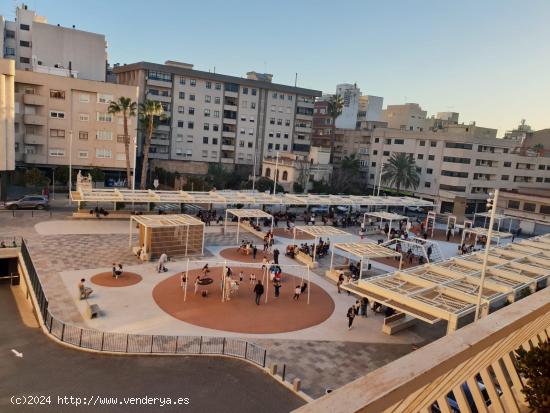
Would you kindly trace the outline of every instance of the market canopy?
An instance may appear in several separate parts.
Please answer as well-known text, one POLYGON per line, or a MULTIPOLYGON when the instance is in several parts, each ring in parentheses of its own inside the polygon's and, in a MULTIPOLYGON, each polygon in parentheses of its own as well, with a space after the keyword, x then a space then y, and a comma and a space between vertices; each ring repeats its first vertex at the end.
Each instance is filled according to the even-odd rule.
MULTIPOLYGON (((474 245, 476 245, 478 237, 484 237, 488 238, 489 232, 489 228, 477 227, 471 227, 467 228, 464 228, 462 234, 462 243, 464 243, 464 240, 471 235, 475 235, 474 245)), ((504 232, 493 230, 492 229, 491 238, 497 240, 497 244, 499 244, 501 239, 512 238, 513 234, 509 232, 504 232)))
POLYGON ((338 228, 331 226, 314 226, 316 225, 310 226, 304 225, 302 226, 294 226, 293 229, 295 231, 300 231, 316 238, 323 237, 345 235, 351 235, 351 234, 338 228))
POLYGON ((194 204, 212 204, 227 205, 234 204, 257 205, 294 205, 307 206, 311 205, 336 206, 354 205, 359 206, 410 206, 431 207, 435 206, 432 202, 412 197, 378 196, 332 195, 298 194, 279 194, 273 195, 265 192, 249 191, 234 191, 230 190, 201 192, 197 191, 161 191, 120 189, 116 188, 86 189, 80 186, 77 191, 71 191, 71 199, 76 202, 120 202, 194 204))
MULTIPOLYGON (((431 324, 444 320, 449 321, 448 332, 456 329, 459 318, 474 312, 480 285, 484 250, 475 253, 454 258, 434 264, 433 263, 362 280, 344 285, 344 288, 431 324)), ((484 311, 488 311, 489 304, 498 300, 503 303, 506 299, 512 303, 522 290, 528 289, 532 292, 536 291, 538 284, 547 282, 550 275, 550 234, 510 244, 503 247, 490 247, 488 263, 482 296, 484 311)))
POLYGON ((204 223, 198 219, 192 216, 183 214, 179 214, 177 215, 132 215, 131 218, 142 225, 148 228, 171 227, 179 226, 196 225, 204 225, 204 223))
POLYGON ((363 215, 372 217, 390 221, 397 221, 405 219, 409 219, 407 218, 409 217, 398 214, 384 211, 378 211, 374 212, 368 212, 363 215))
POLYGON ((385 246, 373 243, 336 243, 333 247, 334 249, 338 249, 353 255, 361 259, 383 258, 392 257, 400 257, 401 253, 394 250, 385 246))
POLYGON ((239 218, 272 218, 272 215, 262 210, 258 209, 227 209, 226 212, 227 214, 231 214, 239 218))

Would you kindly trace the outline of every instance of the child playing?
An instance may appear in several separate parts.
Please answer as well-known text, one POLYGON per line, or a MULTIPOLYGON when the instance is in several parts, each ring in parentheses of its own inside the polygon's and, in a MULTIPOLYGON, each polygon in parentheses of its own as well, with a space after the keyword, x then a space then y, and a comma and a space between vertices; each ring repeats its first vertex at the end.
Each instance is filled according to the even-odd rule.
POLYGON ((295 292, 293 298, 293 300, 299 300, 299 299, 301 292, 301 286, 299 285, 298 284, 295 288, 295 292))
POLYGON ((250 276, 250 284, 255 285, 256 283, 256 275, 255 273, 251 273, 250 276))

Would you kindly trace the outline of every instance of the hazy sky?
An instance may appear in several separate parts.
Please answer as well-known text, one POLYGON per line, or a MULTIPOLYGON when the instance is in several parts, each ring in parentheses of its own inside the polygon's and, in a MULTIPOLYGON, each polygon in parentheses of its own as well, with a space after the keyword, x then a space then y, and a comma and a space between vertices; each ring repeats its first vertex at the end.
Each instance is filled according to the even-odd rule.
MULTIPOLYGON (((110 63, 129 63, 142 60, 161 63, 169 59, 193 63, 197 69, 242 76, 249 70, 264 71, 274 74, 274 82, 292 84, 297 71, 298 85, 333 93, 338 82, 357 82, 363 92, 384 97, 384 105, 418 101, 430 114, 440 111, 458 111, 465 122, 476 121, 478 125, 498 128, 500 133, 517 125, 522 117, 536 129, 550 128, 550 0, 462 0, 458 1, 412 0, 393 1, 255 0, 157 1, 135 0, 32 0, 25 2, 52 23, 106 34, 110 63)), ((0 13, 12 19, 17 1, 0 0, 0 13)))

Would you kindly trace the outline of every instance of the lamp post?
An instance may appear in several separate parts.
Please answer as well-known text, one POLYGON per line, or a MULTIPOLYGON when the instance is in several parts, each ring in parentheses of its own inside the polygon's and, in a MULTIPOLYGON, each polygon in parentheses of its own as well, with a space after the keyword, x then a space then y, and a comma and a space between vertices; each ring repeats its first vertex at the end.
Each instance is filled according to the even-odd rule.
POLYGON ((254 155, 253 172, 252 188, 252 192, 254 192, 255 188, 256 172, 257 153, 256 147, 255 147, 254 151, 254 155))
POLYGON ((487 201, 487 207, 490 212, 490 221, 488 230, 487 234, 487 238, 483 260, 480 278, 479 290, 478 294, 474 321, 477 321, 479 319, 481 302, 484 285, 488 259, 491 241, 496 209, 499 193, 499 189, 496 189, 493 195, 491 192, 487 201))
POLYGON ((68 195, 69 205, 71 205, 71 197, 70 193, 72 189, 72 148, 73 132, 71 129, 69 132, 69 182, 68 195))
POLYGON ((278 173, 278 166, 279 156, 279 152, 277 152, 276 157, 276 164, 274 174, 274 178, 273 195, 277 194, 276 193, 276 189, 278 173))
POLYGON ((381 164, 379 175, 379 179, 377 192, 377 196, 381 195, 380 194, 380 189, 381 185, 382 175, 384 164, 381 164))
POLYGON ((137 158, 137 137, 134 137, 133 140, 134 153, 132 181, 132 192, 136 191, 135 190, 135 186, 137 158))

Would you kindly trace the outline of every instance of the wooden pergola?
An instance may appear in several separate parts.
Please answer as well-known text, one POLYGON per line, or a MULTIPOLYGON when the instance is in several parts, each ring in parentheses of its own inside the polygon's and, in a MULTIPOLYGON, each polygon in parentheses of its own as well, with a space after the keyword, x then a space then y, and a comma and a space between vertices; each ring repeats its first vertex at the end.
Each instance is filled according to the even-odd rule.
POLYGON ((237 228, 236 237, 238 242, 239 238, 240 220, 245 218, 250 219, 256 219, 258 224, 258 220, 264 218, 269 218, 271 221, 271 232, 273 232, 274 219, 272 215, 260 209, 228 209, 225 211, 224 230, 225 234, 227 227, 228 214, 237 217, 237 228))
MULTIPOLYGON (((444 320, 448 322, 448 332, 454 331, 457 327, 459 319, 474 312, 480 287, 484 252, 478 252, 435 263, 373 277, 344 285, 343 288, 431 324, 444 320)), ((487 314, 491 303, 513 302, 526 288, 535 293, 537 288, 546 285, 550 276, 550 234, 510 244, 503 247, 491 247, 488 258, 488 264, 482 294, 482 311, 487 314)))
POLYGON ((156 258, 164 253, 170 256, 187 256, 189 252, 196 253, 200 252, 202 256, 204 252, 204 223, 193 216, 181 214, 183 215, 132 215, 130 218, 129 241, 129 246, 132 247, 132 239, 134 222, 138 224, 139 230, 139 246, 134 248, 136 251, 144 248, 147 259, 156 258))
POLYGON ((497 246, 501 244, 500 243, 501 239, 512 238, 513 235, 509 232, 505 232, 497 231, 493 230, 492 233, 491 240, 488 239, 488 235, 489 229, 480 227, 470 227, 468 228, 464 227, 462 234, 462 240, 461 244, 464 244, 467 235, 475 235, 474 243, 474 247, 476 246, 479 238, 483 236, 487 238, 487 242, 491 243, 492 239, 496 239, 497 246))
POLYGON ((360 263, 359 274, 359 278, 362 279, 363 267, 368 268, 369 260, 377 258, 391 258, 398 257, 400 260, 399 268, 401 269, 402 265, 402 254, 392 249, 385 246, 373 243, 335 243, 332 249, 330 267, 329 271, 333 271, 334 253, 338 250, 358 258, 360 263), (363 264, 366 259, 366 265, 363 264))
MULTIPOLYGON (((495 214, 494 218, 497 224, 497 231, 500 231, 501 225, 503 221, 509 220, 508 231, 509 232, 511 232, 511 229, 514 218, 510 216, 498 213, 495 213, 495 214)), ((487 224, 488 219, 490 219, 491 213, 489 212, 483 212, 479 213, 474 213, 473 219, 472 220, 475 225, 475 220, 477 216, 484 217, 484 222, 483 226, 484 228, 487 224)))
POLYGON ((323 237, 338 236, 350 236, 351 234, 340 229, 332 226, 309 226, 305 225, 303 226, 293 226, 293 244, 295 246, 296 232, 299 231, 314 237, 314 245, 312 261, 314 265, 316 261, 316 248, 318 239, 323 237))
MULTIPOLYGON (((363 225, 365 222, 367 216, 379 219, 383 222, 385 221, 389 221, 389 229, 391 230, 393 220, 394 221, 398 221, 407 220, 407 222, 409 217, 385 211, 377 211, 375 212, 368 212, 364 213, 363 225)), ((390 231, 388 231, 387 238, 389 241, 390 237, 390 231)))

